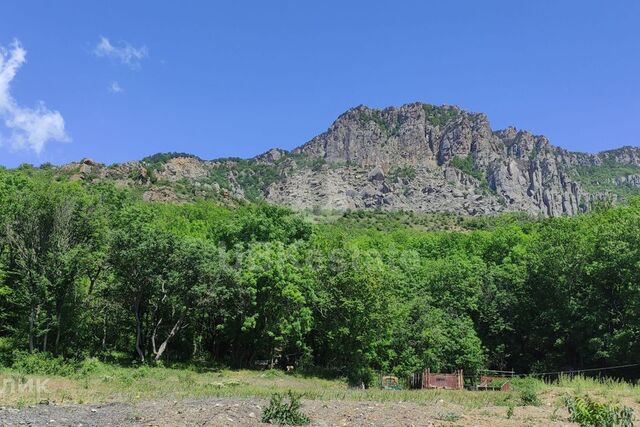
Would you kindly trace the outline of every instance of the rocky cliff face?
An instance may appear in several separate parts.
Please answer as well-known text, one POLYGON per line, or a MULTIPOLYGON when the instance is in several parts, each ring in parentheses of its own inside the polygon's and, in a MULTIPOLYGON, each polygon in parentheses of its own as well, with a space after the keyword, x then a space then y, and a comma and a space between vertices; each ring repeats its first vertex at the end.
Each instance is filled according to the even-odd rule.
POLYGON ((252 159, 222 159, 206 162, 192 156, 178 155, 153 156, 142 161, 107 167, 90 162, 65 166, 68 171, 75 171, 75 179, 112 179, 121 184, 143 186, 146 200, 188 200, 199 197, 229 199, 260 198, 298 208, 409 210, 431 212, 445 211, 472 214, 487 214, 506 211, 521 211, 548 216, 572 215, 588 209, 594 199, 640 194, 640 148, 628 147, 596 154, 572 153, 550 144, 547 138, 511 128, 493 131, 485 114, 467 112, 455 107, 416 103, 382 110, 359 106, 341 115, 327 131, 291 152, 273 149, 252 159))
MULTIPOLYGON (((629 147, 596 155, 568 152, 550 144, 547 138, 511 128, 493 132, 485 115, 465 112, 455 107, 438 107, 417 103, 395 108, 376 110, 361 106, 346 112, 325 132, 294 151, 326 160, 330 164, 349 165, 341 168, 328 167, 314 173, 301 171, 272 186, 267 193, 267 198, 276 202, 302 207, 313 205, 355 208, 375 207, 429 211, 461 211, 472 214, 505 211, 523 211, 551 216, 566 214, 572 215, 587 209, 592 199, 606 196, 583 191, 575 178, 575 166, 596 166, 609 162, 638 166, 640 149, 629 147), (412 176, 397 177, 402 168, 410 168, 412 176), (374 180, 364 172, 379 170, 374 180)), ((630 182, 628 177, 620 177, 619 181, 630 182)))

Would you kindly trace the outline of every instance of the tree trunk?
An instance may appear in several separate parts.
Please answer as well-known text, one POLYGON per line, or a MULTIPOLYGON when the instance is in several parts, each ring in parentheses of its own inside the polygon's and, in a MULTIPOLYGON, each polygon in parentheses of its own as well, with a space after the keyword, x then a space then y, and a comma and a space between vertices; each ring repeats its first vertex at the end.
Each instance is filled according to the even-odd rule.
POLYGON ((135 305, 136 325, 136 351, 138 354, 142 363, 146 362, 145 361, 144 353, 142 347, 142 330, 141 319, 140 306, 140 302, 141 301, 137 300, 135 305))
POLYGON ((90 282, 88 290, 88 295, 92 295, 96 283, 102 271, 102 266, 98 268, 98 269, 94 274, 90 276, 89 280, 90 282))
POLYGON ((29 353, 33 353, 34 349, 34 334, 35 312, 35 308, 32 303, 30 310, 29 321, 29 353))
POLYGON ((195 358, 198 352, 198 334, 196 333, 194 333, 192 341, 192 359, 195 358))
POLYGON ((103 319, 103 333, 101 345, 103 352, 106 348, 107 328, 107 319, 106 308, 105 311, 103 319))
POLYGON ((169 341, 177 332, 184 318, 184 316, 182 316, 176 323, 173 327, 166 339, 163 341, 158 350, 155 356, 155 360, 158 361, 166 349, 167 346, 169 341))
POLYGON ((156 324, 152 333, 151 342, 152 340, 152 350, 154 355, 157 355, 157 350, 156 341, 157 331, 162 322, 163 319, 161 317, 158 322, 156 324))
POLYGON ((56 337, 55 336, 54 351, 57 355, 58 354, 59 348, 59 341, 60 343, 62 325, 61 324, 61 318, 62 314, 61 313, 61 309, 58 309, 58 311, 56 315, 57 326, 56 337))

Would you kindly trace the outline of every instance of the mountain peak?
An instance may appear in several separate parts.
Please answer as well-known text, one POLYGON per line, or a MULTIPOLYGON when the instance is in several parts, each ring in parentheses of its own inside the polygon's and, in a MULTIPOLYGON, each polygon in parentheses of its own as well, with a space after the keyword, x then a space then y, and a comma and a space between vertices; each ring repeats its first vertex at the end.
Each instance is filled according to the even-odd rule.
POLYGON ((275 147, 251 159, 222 159, 206 161, 187 153, 158 153, 141 160, 108 167, 89 160, 61 167, 60 173, 88 183, 107 180, 142 188, 144 200, 177 202, 212 197, 226 203, 235 203, 243 199, 261 199, 298 208, 409 210, 431 212, 455 212, 475 215, 511 211, 520 211, 547 216, 572 215, 589 209, 593 202, 606 198, 620 199, 640 193, 640 148, 625 147, 596 154, 573 153, 552 145, 546 137, 513 127, 493 131, 485 114, 465 111, 455 106, 414 103, 380 109, 359 105, 340 115, 326 131, 290 152, 275 147))

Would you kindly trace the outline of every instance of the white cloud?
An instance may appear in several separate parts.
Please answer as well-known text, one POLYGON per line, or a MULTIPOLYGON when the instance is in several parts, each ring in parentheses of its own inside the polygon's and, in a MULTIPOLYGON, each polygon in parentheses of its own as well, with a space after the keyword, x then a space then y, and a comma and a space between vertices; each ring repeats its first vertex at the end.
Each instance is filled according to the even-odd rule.
POLYGON ((120 43, 120 46, 113 46, 107 37, 101 37, 99 42, 94 49, 93 53, 99 57, 106 57, 120 62, 127 65, 132 68, 139 68, 141 60, 148 56, 148 52, 146 46, 136 48, 124 41, 120 43))
POLYGON ((70 138, 65 131, 64 119, 58 111, 49 110, 41 100, 34 108, 23 107, 17 104, 10 92, 10 84, 19 69, 26 61, 26 51, 16 39, 8 49, 0 46, 0 117, 10 134, 1 140, 6 143, 13 149, 30 149, 39 155, 49 141, 69 142, 70 138))
POLYGON ((123 92, 123 88, 121 87, 117 81, 113 81, 109 86, 108 89, 110 93, 114 93, 114 94, 123 92))

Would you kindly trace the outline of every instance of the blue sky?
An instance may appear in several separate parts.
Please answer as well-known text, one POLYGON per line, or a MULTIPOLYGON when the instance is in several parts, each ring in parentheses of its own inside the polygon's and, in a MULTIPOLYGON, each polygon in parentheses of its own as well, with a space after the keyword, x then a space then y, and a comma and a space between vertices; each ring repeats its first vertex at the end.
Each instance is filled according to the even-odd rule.
POLYGON ((634 0, 600 1, 314 1, 107 1, 99 2, 19 0, 1 5, 0 46, 4 48, 0 70, 0 164, 11 167, 23 163, 63 163, 87 157, 107 163, 137 159, 158 151, 185 151, 208 159, 225 156, 251 157, 272 147, 293 148, 325 130, 340 113, 359 104, 382 107, 417 101, 458 105, 468 110, 486 112, 495 130, 510 125, 547 135, 553 143, 572 150, 593 151, 640 143, 640 2, 634 0))

